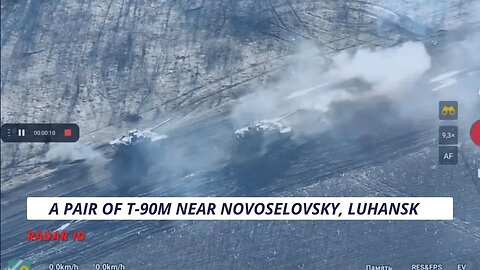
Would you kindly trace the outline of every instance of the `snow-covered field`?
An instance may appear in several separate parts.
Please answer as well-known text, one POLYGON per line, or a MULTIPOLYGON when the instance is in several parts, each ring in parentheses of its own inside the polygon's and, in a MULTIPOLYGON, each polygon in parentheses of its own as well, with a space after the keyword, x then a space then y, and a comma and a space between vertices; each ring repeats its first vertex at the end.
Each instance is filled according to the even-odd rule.
POLYGON ((316 1, 275 0, 263 1, 109 1, 101 2, 6 0, 1 3, 1 122, 75 122, 80 126, 81 140, 73 145, 1 144, 2 232, 2 258, 28 258, 40 268, 52 262, 67 262, 88 266, 94 261, 125 263, 129 269, 185 268, 196 269, 294 268, 299 269, 363 269, 367 263, 390 264, 400 269, 409 268, 409 262, 441 263, 449 267, 463 262, 473 269, 480 268, 480 229, 479 186, 472 175, 480 161, 480 152, 468 138, 469 124, 480 115, 479 77, 479 2, 474 0, 316 1), (450 222, 198 222, 194 223, 130 222, 28 222, 25 218, 25 198, 29 196, 110 196, 116 193, 104 164, 110 162, 112 147, 108 144, 129 143, 128 129, 167 144, 162 150, 167 158, 158 161, 139 184, 130 190, 134 196, 272 196, 453 196, 455 203, 455 219, 450 222), (256 173, 231 165, 235 136, 248 131, 248 127, 294 134, 291 147, 250 163, 256 173), (438 100, 458 100, 461 105, 459 121, 461 155, 458 167, 437 166, 438 100), (86 229, 90 240, 83 243, 33 243, 24 240, 26 230, 65 229, 86 229))

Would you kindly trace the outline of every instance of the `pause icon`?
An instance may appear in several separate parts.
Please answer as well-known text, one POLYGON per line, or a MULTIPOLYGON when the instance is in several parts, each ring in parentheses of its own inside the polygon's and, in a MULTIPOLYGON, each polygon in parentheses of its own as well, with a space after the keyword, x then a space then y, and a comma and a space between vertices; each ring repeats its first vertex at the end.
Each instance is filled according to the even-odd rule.
POLYGON ((18 136, 21 137, 25 136, 26 132, 25 133, 25 129, 18 129, 18 136))

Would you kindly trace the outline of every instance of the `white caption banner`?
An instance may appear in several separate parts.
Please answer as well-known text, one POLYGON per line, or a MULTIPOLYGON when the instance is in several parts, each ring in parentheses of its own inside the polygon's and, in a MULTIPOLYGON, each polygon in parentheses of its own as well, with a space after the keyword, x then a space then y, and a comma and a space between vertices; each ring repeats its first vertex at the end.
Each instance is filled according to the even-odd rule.
POLYGON ((453 198, 449 197, 28 197, 27 202, 27 220, 34 220, 453 220, 453 198))

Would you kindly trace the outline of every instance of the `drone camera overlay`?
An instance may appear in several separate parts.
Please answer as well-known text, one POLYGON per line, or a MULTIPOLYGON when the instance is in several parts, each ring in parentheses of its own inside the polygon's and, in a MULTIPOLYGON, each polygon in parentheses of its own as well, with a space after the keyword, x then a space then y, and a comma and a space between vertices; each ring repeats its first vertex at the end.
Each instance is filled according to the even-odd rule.
POLYGON ((0 78, 1 110, 1 263, 1 270, 197 270, 252 269, 271 270, 480 270, 480 0, 92 0, 1 0, 1 74, 0 78))

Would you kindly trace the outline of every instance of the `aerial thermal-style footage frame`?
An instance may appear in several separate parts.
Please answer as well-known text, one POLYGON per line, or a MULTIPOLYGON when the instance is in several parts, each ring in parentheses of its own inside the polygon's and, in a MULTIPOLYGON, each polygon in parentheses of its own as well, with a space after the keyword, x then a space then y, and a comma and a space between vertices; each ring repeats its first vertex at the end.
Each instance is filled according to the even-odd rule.
MULTIPOLYGON (((7 142, 4 136, 26 136, 23 131, 2 129, 1 160, 1 269, 142 269, 410 269, 415 270, 480 269, 480 118, 480 1, 434 0, 305 1, 289 0, 72 1, 1 0, 1 123, 65 123, 79 125, 79 139, 74 142, 7 142), (453 219, 444 220, 202 220, 27 220, 27 197, 273 197, 453 197, 453 219)), ((59 136, 72 137, 72 130, 62 129, 59 136)), ((47 136, 52 132, 37 130, 36 134, 47 136)))

